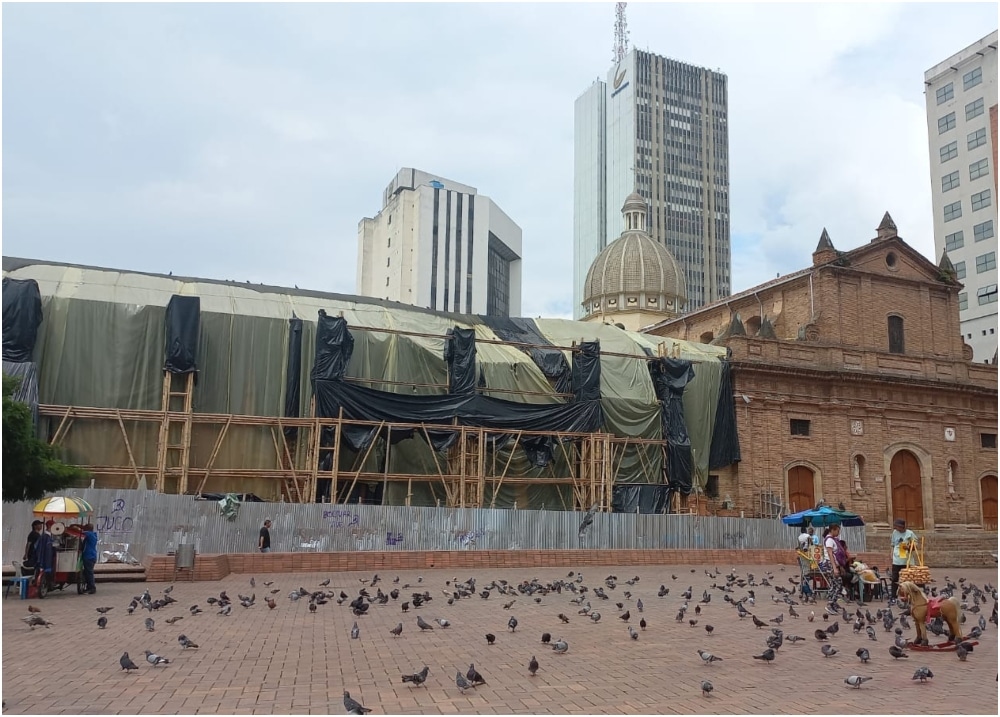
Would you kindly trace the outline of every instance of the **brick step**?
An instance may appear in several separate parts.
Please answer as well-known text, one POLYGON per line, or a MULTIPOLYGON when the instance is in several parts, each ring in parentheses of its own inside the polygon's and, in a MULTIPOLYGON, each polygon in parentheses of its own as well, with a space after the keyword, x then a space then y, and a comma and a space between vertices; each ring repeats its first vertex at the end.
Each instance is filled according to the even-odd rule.
MULTIPOLYGON (((146 582, 146 567, 114 563, 96 565, 94 571, 95 582, 104 583, 146 582)), ((5 564, 2 568, 2 576, 6 578, 14 576, 14 568, 5 564)))

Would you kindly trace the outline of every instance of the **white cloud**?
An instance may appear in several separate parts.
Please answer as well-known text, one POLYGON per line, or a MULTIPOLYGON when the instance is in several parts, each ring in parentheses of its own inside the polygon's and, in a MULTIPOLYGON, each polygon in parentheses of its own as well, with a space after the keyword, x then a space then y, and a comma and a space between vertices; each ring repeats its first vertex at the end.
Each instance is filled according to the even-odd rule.
MULTIPOLYGON (((571 314, 573 101, 609 65, 614 7, 603 5, 321 5, 13 6, 4 10, 4 252, 11 254, 223 278, 229 277, 349 293, 354 291, 357 221, 378 210, 382 189, 400 166, 414 166, 470 184, 492 198, 524 229, 523 314, 530 316, 571 314), (164 241, 178 243, 168 266, 160 266, 164 241), (94 142, 95 127, 115 142, 94 142), (95 117, 91 126, 73 119, 95 117)), ((789 4, 751 5, 632 3, 628 10, 633 44, 688 62, 720 69, 729 76, 732 225, 734 237, 733 288, 739 290, 805 266, 824 225, 841 250, 871 239, 884 210, 890 210, 903 236, 927 256, 934 254, 922 71, 996 28, 994 5, 789 4)))

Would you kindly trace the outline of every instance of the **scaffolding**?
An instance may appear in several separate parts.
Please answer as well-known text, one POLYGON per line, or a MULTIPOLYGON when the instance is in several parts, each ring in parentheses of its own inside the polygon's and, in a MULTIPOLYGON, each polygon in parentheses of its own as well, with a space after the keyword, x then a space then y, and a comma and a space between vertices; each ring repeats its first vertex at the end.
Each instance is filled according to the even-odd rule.
POLYGON ((633 447, 645 467, 651 451, 660 452, 662 461, 666 459, 666 440, 615 436, 609 433, 575 433, 516 430, 504 433, 512 438, 506 460, 488 447, 491 434, 501 433, 495 429, 454 425, 375 422, 313 416, 294 418, 192 412, 190 398, 178 392, 169 399, 183 398, 183 409, 158 411, 48 405, 39 405, 39 416, 59 421, 49 442, 57 446, 78 421, 112 421, 118 424, 129 465, 81 465, 94 477, 133 477, 136 487, 145 474, 155 475, 157 492, 202 494, 211 476, 220 480, 268 479, 280 482, 282 500, 298 503, 314 503, 320 480, 331 480, 334 487, 346 484, 349 496, 358 482, 407 483, 406 503, 409 507, 415 480, 442 486, 448 507, 473 508, 495 507, 498 490, 505 485, 569 486, 572 490, 572 505, 563 504, 565 510, 586 510, 595 505, 602 511, 611 511, 613 487, 627 449, 633 447), (372 440, 364 451, 358 452, 350 469, 342 468, 339 454, 344 427, 374 428, 380 434, 406 430, 430 440, 429 431, 453 430, 459 435, 447 452, 432 451, 437 474, 400 473, 389 470, 392 441, 386 439, 381 471, 364 470, 379 440, 372 440), (215 462, 232 427, 249 426, 268 429, 274 442, 276 461, 274 468, 216 468, 215 462), (568 472, 558 475, 555 460, 549 464, 546 477, 510 475, 512 456, 526 438, 535 436, 553 437, 568 472), (155 424, 160 426, 155 465, 139 466, 126 423, 155 424), (217 433, 209 459, 202 465, 191 464, 192 426, 216 426, 217 433), (332 432, 332 445, 324 445, 324 431, 332 432), (322 469, 325 453, 330 453, 329 469, 322 469), (180 443, 174 442, 178 426, 180 443), (297 429, 291 439, 288 429, 297 429), (301 441, 306 450, 296 450, 301 441))

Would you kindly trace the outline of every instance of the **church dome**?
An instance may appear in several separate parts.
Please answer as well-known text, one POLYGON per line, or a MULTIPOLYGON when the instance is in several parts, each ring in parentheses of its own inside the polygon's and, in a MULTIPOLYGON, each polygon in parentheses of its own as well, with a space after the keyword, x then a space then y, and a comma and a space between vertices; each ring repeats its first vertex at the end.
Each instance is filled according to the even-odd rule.
POLYGON ((686 287, 684 275, 678 263, 666 247, 653 240, 645 231, 646 201, 635 193, 627 198, 623 207, 626 229, 619 238, 609 244, 594 260, 587 274, 583 289, 585 315, 644 311, 679 314, 686 301, 686 287))

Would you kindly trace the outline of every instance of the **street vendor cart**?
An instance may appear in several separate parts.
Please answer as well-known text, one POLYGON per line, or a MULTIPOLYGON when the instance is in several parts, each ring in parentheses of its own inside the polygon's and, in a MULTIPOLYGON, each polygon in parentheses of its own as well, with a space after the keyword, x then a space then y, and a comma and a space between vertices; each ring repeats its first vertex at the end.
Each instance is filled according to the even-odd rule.
POLYGON ((84 593, 86 586, 84 577, 82 557, 83 545, 83 525, 94 512, 92 506, 86 501, 79 498, 57 496, 44 499, 33 507, 34 516, 44 521, 47 529, 38 541, 35 573, 29 586, 29 596, 41 598, 53 590, 61 590, 75 584, 78 594, 84 593))

